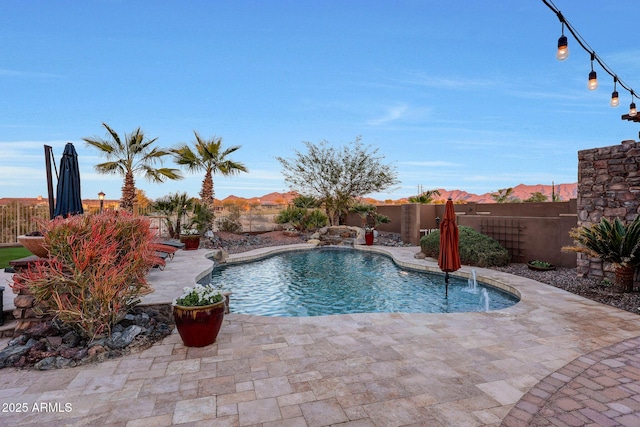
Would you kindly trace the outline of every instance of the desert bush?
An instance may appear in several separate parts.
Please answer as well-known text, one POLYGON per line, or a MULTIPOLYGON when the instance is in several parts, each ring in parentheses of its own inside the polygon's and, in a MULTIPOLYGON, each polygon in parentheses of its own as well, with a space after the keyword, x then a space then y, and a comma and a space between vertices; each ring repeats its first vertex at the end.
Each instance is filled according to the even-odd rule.
POLYGON ((308 212, 304 219, 304 223, 305 229, 309 230, 310 229, 314 230, 322 227, 328 224, 328 216, 323 212, 319 209, 315 209, 308 212))
POLYGON ((276 218, 275 221, 280 224, 289 223, 295 228, 302 231, 317 229, 326 225, 328 221, 328 216, 318 209, 310 209, 298 207, 294 205, 295 206, 289 206, 280 212, 276 218))
POLYGON ((240 219, 240 214, 239 210, 231 210, 229 214, 226 216, 218 218, 215 222, 217 227, 219 231, 234 233, 241 233, 243 228, 240 219))
POLYGON ((279 213, 276 218, 275 221, 280 224, 289 223, 298 228, 303 218, 306 213, 306 208, 299 207, 295 206, 288 206, 279 213))
MULTIPOLYGON (((503 247, 495 239, 480 233, 469 227, 463 226, 459 226, 459 252, 462 265, 471 265, 481 267, 501 266, 509 264, 510 256, 507 250, 503 247)), ((421 250, 428 257, 438 258, 439 252, 439 247, 440 233, 437 231, 421 238, 420 242, 421 250)))
POLYGON ((146 276, 153 264, 152 236, 147 219, 124 212, 108 211, 102 213, 64 218, 59 217, 51 221, 41 221, 40 226, 44 233, 44 245, 49 249, 50 259, 35 262, 34 266, 14 274, 12 288, 26 288, 35 298, 38 306, 86 338, 91 339, 101 336, 110 336, 112 327, 120 321, 132 307, 139 303, 139 297, 152 291, 146 280, 146 276))

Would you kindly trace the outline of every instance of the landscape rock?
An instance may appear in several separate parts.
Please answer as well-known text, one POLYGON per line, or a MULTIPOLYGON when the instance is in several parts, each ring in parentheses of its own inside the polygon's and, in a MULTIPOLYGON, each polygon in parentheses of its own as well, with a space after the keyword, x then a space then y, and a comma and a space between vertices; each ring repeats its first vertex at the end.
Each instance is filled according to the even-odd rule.
POLYGON ((131 325, 121 332, 117 332, 112 334, 110 338, 106 340, 106 345, 113 349, 120 349, 124 348, 133 342, 134 338, 143 331, 143 327, 136 325, 131 325))
POLYGON ((74 330, 64 330, 54 321, 43 322, 25 331, 8 342, 7 347, 0 351, 0 368, 9 367, 44 370, 56 369, 103 361, 147 348, 157 341, 171 334, 174 325, 170 305, 151 307, 136 307, 118 324, 113 327, 111 337, 98 339, 90 342, 82 338, 74 330))

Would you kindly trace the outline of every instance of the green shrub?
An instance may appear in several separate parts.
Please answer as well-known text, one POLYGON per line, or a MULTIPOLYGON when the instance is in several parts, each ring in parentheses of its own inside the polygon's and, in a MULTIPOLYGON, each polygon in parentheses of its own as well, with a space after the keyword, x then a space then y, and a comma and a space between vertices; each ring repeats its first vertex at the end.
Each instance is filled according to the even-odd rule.
MULTIPOLYGON (((463 226, 459 226, 459 251, 462 265, 469 265, 481 267, 486 267, 508 265, 510 258, 508 251, 495 240, 488 236, 482 234, 469 227, 463 226)), ((420 242, 421 250, 427 257, 438 258, 439 250, 440 232, 436 231, 426 236, 422 237, 420 242)))
POLYGON ((319 209, 315 209, 309 212, 308 212, 304 220, 305 229, 311 229, 315 230, 324 226, 328 224, 328 218, 326 214, 319 209))
POLYGON ((278 224, 291 223, 295 227, 301 223, 303 218, 306 213, 306 208, 299 207, 290 205, 281 211, 277 216, 275 220, 278 224))
POLYGON ((126 212, 108 211, 100 214, 79 215, 66 218, 59 217, 39 224, 44 233, 44 246, 48 248, 50 256, 48 260, 38 261, 34 266, 14 274, 12 288, 17 289, 26 288, 35 298, 37 306, 76 331, 84 337, 90 339, 111 334, 111 328, 121 320, 131 308, 139 302, 139 297, 152 291, 146 280, 146 276, 153 264, 154 252, 151 245, 153 237, 146 218, 132 215, 126 212))
POLYGON ((280 224, 289 223, 295 228, 302 231, 307 230, 312 230, 320 228, 326 225, 328 221, 328 216, 318 209, 312 210, 295 206, 289 206, 281 211, 276 218, 276 222, 280 224))

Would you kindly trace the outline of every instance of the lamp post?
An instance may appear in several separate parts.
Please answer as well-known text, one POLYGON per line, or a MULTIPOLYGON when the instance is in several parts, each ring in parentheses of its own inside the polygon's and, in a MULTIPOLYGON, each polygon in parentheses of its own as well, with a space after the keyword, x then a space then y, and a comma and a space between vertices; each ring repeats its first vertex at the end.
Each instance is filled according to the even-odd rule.
POLYGON ((100 205, 99 212, 101 213, 103 212, 104 204, 105 193, 101 191, 98 194, 99 202, 100 200, 100 205))

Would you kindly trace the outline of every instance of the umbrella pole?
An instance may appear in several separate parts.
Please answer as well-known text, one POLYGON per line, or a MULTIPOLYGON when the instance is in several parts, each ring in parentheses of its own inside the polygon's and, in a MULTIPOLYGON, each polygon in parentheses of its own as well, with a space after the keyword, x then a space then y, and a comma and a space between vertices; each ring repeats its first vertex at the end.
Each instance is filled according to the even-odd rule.
POLYGON ((449 277, 449 273, 447 272, 445 272, 445 297, 448 298, 448 291, 449 277))
POLYGON ((53 192, 52 173, 51 168, 52 146, 44 145, 45 158, 46 174, 48 194, 49 212, 50 219, 54 219, 54 199, 53 192))

